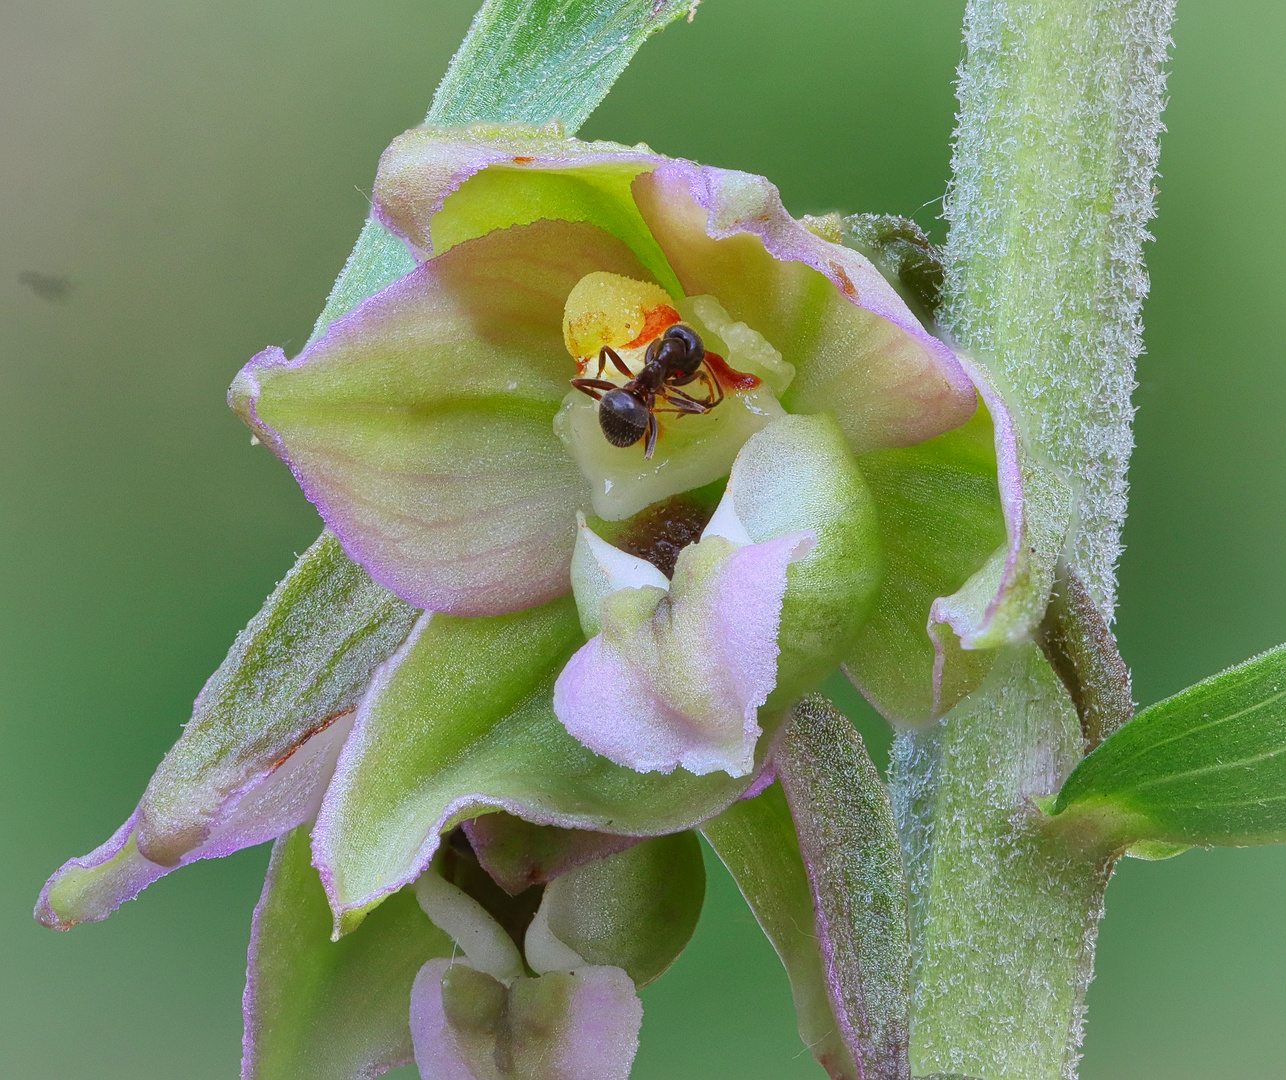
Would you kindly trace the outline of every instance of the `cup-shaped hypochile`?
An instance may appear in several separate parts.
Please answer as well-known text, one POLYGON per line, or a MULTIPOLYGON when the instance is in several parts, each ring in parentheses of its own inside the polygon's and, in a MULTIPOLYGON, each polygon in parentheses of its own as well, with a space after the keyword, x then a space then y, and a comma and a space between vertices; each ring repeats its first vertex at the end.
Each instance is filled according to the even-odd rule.
POLYGON ((760 177, 669 159, 642 148, 558 139, 525 128, 408 131, 385 152, 376 186, 375 214, 423 260, 417 269, 341 318, 293 361, 274 348, 255 356, 232 385, 231 402, 264 442, 285 460, 350 554, 378 580, 417 607, 480 616, 530 607, 567 592, 577 512, 590 506, 586 481, 551 427, 575 370, 560 332, 564 303, 577 281, 597 270, 657 283, 676 299, 712 295, 729 315, 759 332, 797 372, 782 403, 789 412, 833 414, 851 452, 912 445, 964 423, 976 406, 974 388, 953 352, 923 328, 888 283, 862 255, 815 236, 785 212, 774 186, 760 177))

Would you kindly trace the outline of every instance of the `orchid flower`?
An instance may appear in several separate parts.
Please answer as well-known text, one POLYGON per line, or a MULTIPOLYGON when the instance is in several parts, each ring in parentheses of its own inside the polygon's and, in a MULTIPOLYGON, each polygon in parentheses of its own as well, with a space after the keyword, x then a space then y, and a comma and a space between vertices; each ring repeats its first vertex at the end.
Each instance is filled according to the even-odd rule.
POLYGON ((426 1077, 626 1077, 638 1029, 634 983, 659 973, 687 939, 635 947, 568 941, 584 898, 567 884, 575 875, 643 861, 642 893, 673 874, 640 854, 681 837, 691 883, 692 830, 773 784, 777 737, 793 707, 839 665, 890 721, 917 725, 941 714, 983 680, 998 646, 1027 636, 1046 608, 1059 538, 1031 534, 1067 518, 1067 495, 1026 448, 1000 390, 932 328, 932 251, 920 235, 878 219, 792 219, 768 180, 619 145, 564 138, 556 128, 490 127, 410 130, 385 151, 374 190, 374 214, 416 257, 415 269, 332 322, 292 360, 277 346, 257 354, 234 379, 228 400, 259 440, 288 465, 328 525, 198 697, 194 716, 127 823, 99 849, 62 867, 43 891, 36 917, 57 928, 102 918, 173 867, 281 836, 257 918, 247 1002, 247 1076, 271 1075, 271 1012, 290 964, 273 935, 322 920, 353 944, 352 963, 375 982, 394 960, 383 934, 417 940, 385 982, 398 1004, 336 1057, 367 1071, 415 1058, 426 1077), (649 435, 624 447, 608 440, 601 398, 636 384, 676 325, 701 342, 703 363, 691 380, 667 377, 646 407, 649 435), (456 835, 481 869, 461 888, 444 869, 444 836, 456 835), (479 898, 498 884, 539 903, 522 921, 479 898), (546 1034, 510 1045, 501 1015, 546 1034))

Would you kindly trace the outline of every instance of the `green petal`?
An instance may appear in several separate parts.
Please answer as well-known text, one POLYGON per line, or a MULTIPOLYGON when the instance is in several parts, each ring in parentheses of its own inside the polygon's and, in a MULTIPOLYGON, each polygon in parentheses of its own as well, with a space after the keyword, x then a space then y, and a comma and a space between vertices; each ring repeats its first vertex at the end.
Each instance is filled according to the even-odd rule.
POLYGON ((631 148, 608 142, 585 142, 561 137, 560 131, 511 125, 480 125, 464 129, 416 128, 397 138, 383 154, 374 190, 376 213, 388 228, 404 237, 423 258, 440 255, 458 244, 494 231, 543 219, 592 223, 628 245, 655 280, 674 296, 682 295, 677 279, 635 205, 630 186, 638 174, 653 169, 663 160, 644 146, 631 148))
MULTIPOLYGON (((862 691, 887 718, 904 723, 922 723, 935 714, 935 647, 926 629, 934 600, 957 592, 995 551, 1005 552, 1006 528, 998 490, 991 418, 982 406, 967 425, 915 447, 865 454, 860 463, 876 501, 885 560, 885 576, 873 613, 844 658, 846 670, 862 691)), ((967 652, 956 648, 943 674, 942 704, 950 704, 984 677, 994 658, 990 651, 967 652)))
POLYGON ((396 894, 353 935, 338 943, 330 942, 330 914, 318 874, 311 866, 307 830, 301 827, 276 842, 263 894, 255 913, 245 997, 245 1037, 244 1080, 349 1080, 376 1075, 414 1060, 409 1015, 412 982, 421 966, 433 957, 450 957, 455 945, 427 919, 409 889, 396 894))
POLYGON ((705 895, 705 872, 699 843, 694 833, 684 832, 648 839, 622 852, 589 863, 560 876, 547 886, 538 918, 556 938, 590 964, 623 968, 639 989, 666 972, 687 945, 699 919, 705 895))
POLYGON ((427 615, 405 646, 378 675, 360 711, 319 819, 314 845, 341 933, 353 928, 386 894, 415 879, 437 849, 440 834, 460 821, 500 808, 535 823, 632 835, 653 835, 686 829, 724 808, 746 788, 751 778, 642 775, 614 765, 583 747, 567 733, 552 711, 552 682, 566 659, 583 640, 574 602, 569 597, 534 610, 479 620, 427 615))
POLYGON ((669 159, 635 181, 632 193, 688 296, 713 295, 730 315, 761 334, 797 372, 781 402, 790 412, 833 412, 855 453, 918 443, 964 423, 974 410, 975 397, 970 380, 949 347, 930 334, 872 264, 857 252, 820 238, 786 213, 776 188, 762 177, 669 159))
POLYGON ((233 405, 264 442, 288 464, 352 557, 400 596, 419 607, 462 614, 495 614, 541 603, 566 591, 577 509, 588 504, 587 484, 550 426, 576 369, 562 342, 563 303, 575 283, 593 269, 638 276, 640 265, 621 243, 591 225, 549 221, 487 235, 428 263, 330 325, 325 334, 291 362, 278 349, 259 354, 238 376, 229 395, 233 405))

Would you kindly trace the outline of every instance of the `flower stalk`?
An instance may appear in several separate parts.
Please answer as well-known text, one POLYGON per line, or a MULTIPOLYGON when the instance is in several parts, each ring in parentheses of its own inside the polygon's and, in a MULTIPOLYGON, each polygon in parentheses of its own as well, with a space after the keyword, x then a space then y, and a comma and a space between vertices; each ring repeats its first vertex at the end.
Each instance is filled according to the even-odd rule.
MULTIPOLYGON (((966 56, 959 78, 960 114, 946 214, 950 224, 941 323, 986 365, 1022 419, 1029 448, 1074 484, 1074 514, 1062 553, 1109 622, 1116 602, 1115 570, 1125 509, 1135 360, 1141 349, 1141 306, 1148 287, 1141 250, 1152 208, 1173 0, 970 0, 965 23, 966 56)), ((1073 704, 1034 645, 1023 645, 996 667, 986 685, 927 732, 900 734, 895 752, 897 801, 912 885, 917 981, 911 1055, 914 1074, 957 1073, 997 1080, 1054 1080, 1075 1075, 1097 923, 1111 866, 1052 844, 1031 827, 1028 798, 1055 791, 1085 750, 1073 704)))

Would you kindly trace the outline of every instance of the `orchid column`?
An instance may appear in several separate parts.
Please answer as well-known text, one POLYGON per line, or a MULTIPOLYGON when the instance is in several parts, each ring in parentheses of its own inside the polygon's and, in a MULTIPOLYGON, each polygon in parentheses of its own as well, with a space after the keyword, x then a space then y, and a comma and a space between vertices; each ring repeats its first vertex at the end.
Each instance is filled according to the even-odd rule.
MULTIPOLYGON (((966 58, 959 77, 960 118, 946 211, 950 223, 944 303, 938 318, 991 372, 1024 420, 1029 448, 1073 484, 1074 509, 1058 588, 1066 602, 1110 622, 1116 599, 1115 567, 1125 509, 1135 360, 1141 349, 1141 304, 1148 288, 1141 250, 1151 215, 1172 0, 970 0, 965 27, 966 58)), ((1110 731, 1095 722, 1102 703, 1079 700, 1080 716, 1034 644, 1014 643, 984 686, 929 732, 900 736, 896 753, 901 821, 910 859, 918 975, 912 1039, 912 1072, 1037 1080, 1076 1075, 1084 997, 1110 861, 1091 862, 1039 836, 1026 812, 1030 797, 1054 792, 1085 751, 1110 731)), ((1114 722, 1129 718, 1128 688, 1114 722)))

